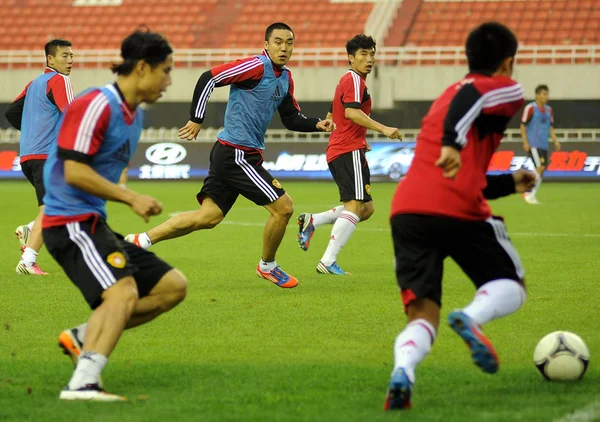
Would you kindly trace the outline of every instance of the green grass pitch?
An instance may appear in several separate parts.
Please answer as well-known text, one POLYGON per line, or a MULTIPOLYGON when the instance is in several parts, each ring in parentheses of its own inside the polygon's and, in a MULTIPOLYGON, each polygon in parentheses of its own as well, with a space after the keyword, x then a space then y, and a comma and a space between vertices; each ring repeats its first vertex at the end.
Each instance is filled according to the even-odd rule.
MULTIPOLYGON (((55 342, 60 331, 84 321, 90 313, 82 297, 44 249, 39 256, 40 267, 51 274, 45 277, 19 276, 14 270, 19 258, 18 243, 12 234, 16 226, 32 220, 36 210, 32 188, 24 182, 1 182, 0 256, 0 421, 130 421, 211 421, 215 420, 266 421, 551 421, 597 400, 600 393, 600 275, 600 184, 543 184, 538 196, 543 206, 527 206, 518 195, 491 203, 496 214, 503 215, 527 272, 528 299, 522 311, 484 327, 502 359, 499 373, 487 376, 472 364, 466 347, 443 322, 432 352, 418 369, 411 412, 387 414, 381 410, 393 360, 392 344, 405 322, 393 273, 393 255, 387 217, 394 184, 374 184, 375 214, 371 220, 361 224, 339 258, 340 266, 354 274, 348 277, 319 276, 314 270, 329 238, 330 226, 318 229, 308 252, 301 251, 296 242, 295 216, 278 253, 278 262, 301 281, 293 290, 280 289, 253 274, 261 253, 262 227, 268 212, 241 198, 221 226, 157 245, 152 250, 188 275, 189 296, 178 308, 145 326, 126 332, 103 373, 107 389, 130 397, 129 403, 116 404, 59 402, 58 395, 73 371, 70 361, 60 353, 55 342), (544 382, 532 363, 533 347, 544 334, 558 329, 576 332, 586 341, 591 353, 590 369, 582 382, 565 384, 544 382)), ((156 196, 164 203, 165 213, 150 222, 155 225, 168 217, 168 213, 196 209, 195 195, 202 182, 132 182, 131 188, 156 196)), ((337 204, 337 191, 333 182, 283 183, 295 202, 296 213, 321 211, 337 204)), ((453 263, 448 262, 445 273, 443 318, 452 309, 466 305, 473 297, 473 286, 453 263)), ((109 205, 109 225, 123 234, 145 230, 150 227, 122 204, 109 205)))

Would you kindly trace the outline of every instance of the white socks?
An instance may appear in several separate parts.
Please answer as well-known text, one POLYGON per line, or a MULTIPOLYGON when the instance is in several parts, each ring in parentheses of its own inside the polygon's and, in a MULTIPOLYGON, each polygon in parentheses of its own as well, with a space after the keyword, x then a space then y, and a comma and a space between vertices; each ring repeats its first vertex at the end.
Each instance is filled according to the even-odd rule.
POLYGON ((475 297, 471 303, 462 311, 477 324, 482 325, 487 323, 495 319, 509 315, 517 311, 522 305, 526 298, 526 293, 524 287, 519 283, 513 280, 505 279, 497 279, 489 282, 480 287, 477 291, 475 297))
POLYGON ((260 271, 265 272, 269 272, 273 270, 277 265, 276 261, 267 262, 262 259, 261 259, 259 263, 259 265, 260 271))
POLYGON ((321 260, 322 263, 327 266, 332 265, 336 260, 338 255, 353 233, 360 219, 356 214, 348 211, 342 211, 340 217, 336 220, 332 229, 331 236, 328 246, 321 260))
POLYGON ((34 221, 31 221, 31 222, 27 224, 27 227, 30 229, 28 230, 32 230, 34 223, 34 221))
POLYGON ((531 191, 531 195, 535 196, 538 190, 541 185, 542 181, 542 177, 540 176, 538 176, 534 187, 531 191))
POLYGON ((322 225, 329 224, 333 224, 339 218, 341 214, 344 210, 344 206, 340 205, 329 210, 321 213, 316 214, 312 214, 313 222, 314 227, 316 228, 322 225))
POLYGON ((107 361, 107 357, 98 353, 94 352, 83 351, 80 356, 78 362, 72 377, 68 384, 68 388, 71 390, 75 390, 84 387, 88 384, 97 384, 99 381, 99 377, 107 361))
POLYGON ((433 325, 424 319, 416 319, 408 324, 401 333, 397 336, 394 346, 394 354, 395 360, 393 373, 400 367, 404 369, 410 381, 415 383, 415 371, 416 367, 427 355, 430 351, 436 336, 436 330, 433 325))
POLYGON ((37 252, 31 248, 27 247, 26 247, 21 257, 21 260, 23 260, 26 266, 29 267, 33 266, 36 262, 37 260, 38 252, 37 252))

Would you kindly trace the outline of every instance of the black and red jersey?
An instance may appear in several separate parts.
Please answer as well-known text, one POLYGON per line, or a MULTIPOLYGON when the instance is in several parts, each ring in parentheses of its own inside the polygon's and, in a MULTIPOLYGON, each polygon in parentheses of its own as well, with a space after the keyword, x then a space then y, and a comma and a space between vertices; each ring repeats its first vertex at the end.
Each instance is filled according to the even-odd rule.
POLYGON ((401 214, 416 214, 439 215, 471 220, 484 220, 491 216, 491 212, 483 192, 487 185, 486 175, 490 160, 501 141, 509 120, 514 116, 524 103, 524 91, 522 86, 510 78, 503 76, 487 76, 479 74, 471 74, 447 88, 442 95, 435 100, 422 122, 421 132, 418 137, 413 161, 406 177, 398 186, 392 202, 392 215, 401 214), (462 167, 454 179, 444 178, 442 169, 436 166, 443 145, 455 147, 461 151, 462 167))

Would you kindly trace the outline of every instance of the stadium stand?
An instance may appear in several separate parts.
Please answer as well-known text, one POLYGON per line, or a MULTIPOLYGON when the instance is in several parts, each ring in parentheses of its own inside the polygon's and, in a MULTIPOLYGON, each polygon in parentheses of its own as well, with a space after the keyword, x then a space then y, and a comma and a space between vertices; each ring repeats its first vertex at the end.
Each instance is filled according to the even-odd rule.
POLYGON ((600 0, 533 0, 495 1, 483 0, 475 1, 429 0, 405 0, 397 14, 395 21, 386 40, 386 46, 449 46, 460 45, 472 28, 485 21, 496 20, 508 24, 515 32, 523 45, 590 45, 600 42, 600 0), (410 26, 406 22, 411 21, 410 26))
POLYGON ((262 42, 264 28, 272 22, 284 20, 296 31, 300 47, 340 46, 356 32, 361 32, 373 6, 373 2, 331 2, 320 0, 280 0, 276 2, 268 0, 168 0, 124 0, 115 2, 106 0, 0 0, 0 20, 11 23, 0 36, 0 42, 10 50, 38 50, 50 38, 61 37, 76 41, 76 49, 115 49, 124 36, 140 25, 146 25, 154 30, 165 34, 176 48, 214 48, 255 47, 262 42), (48 8, 52 8, 52 13, 48 14, 48 8), (33 19, 37 25, 30 25, 33 19))

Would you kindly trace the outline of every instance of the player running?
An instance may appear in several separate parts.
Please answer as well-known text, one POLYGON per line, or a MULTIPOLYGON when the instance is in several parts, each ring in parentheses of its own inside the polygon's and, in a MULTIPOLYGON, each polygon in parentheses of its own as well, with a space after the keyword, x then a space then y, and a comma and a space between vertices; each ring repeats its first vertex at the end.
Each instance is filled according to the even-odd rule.
POLYGON ((538 175, 537 181, 533 189, 529 192, 524 193, 523 197, 526 203, 534 205, 540 204, 536 197, 536 194, 542 182, 542 178, 548 162, 548 140, 549 136, 553 140, 555 151, 560 151, 561 146, 555 133, 554 126, 554 117, 552 108, 547 104, 549 99, 549 90, 547 85, 538 85, 535 90, 535 101, 527 105, 524 109, 521 121, 521 133, 524 149, 530 156, 536 168, 538 175))
POLYGON ((329 169, 339 189, 340 199, 343 205, 318 214, 303 213, 298 218, 299 231, 297 239, 302 249, 307 252, 312 237, 316 228, 325 224, 333 224, 330 240, 327 248, 316 268, 317 272, 323 274, 343 275, 348 274, 337 265, 337 256, 353 234, 357 224, 370 218, 374 211, 370 181, 370 172, 365 153, 371 149, 365 137, 367 129, 376 130, 391 139, 402 139, 398 128, 385 126, 369 117, 372 103, 370 93, 366 85, 366 78, 371 72, 375 63, 376 43, 372 37, 360 34, 349 40, 346 45, 350 68, 340 80, 336 89, 328 119, 332 117, 337 129, 331 133, 326 153, 329 169))
POLYGON ((73 101, 73 93, 69 77, 73 62, 72 42, 61 39, 54 39, 45 44, 46 70, 26 86, 22 92, 8 108, 5 114, 6 119, 17 129, 21 131, 20 142, 20 160, 22 171, 35 190, 39 209, 38 214, 34 222, 17 227, 15 233, 21 245, 22 255, 16 269, 17 274, 34 275, 46 275, 37 265, 37 256, 43 244, 41 221, 44 210, 44 194, 43 167, 53 140, 58 121, 67 105, 73 101))
POLYGON ((201 205, 200 210, 179 214, 145 233, 129 235, 125 238, 146 249, 160 241, 183 236, 197 230, 212 229, 222 221, 234 204, 240 194, 271 213, 264 230, 262 258, 256 269, 257 275, 283 288, 294 288, 298 283, 297 279, 284 271, 276 262, 275 255, 284 235, 288 221, 293 214, 293 201, 280 184, 262 165, 262 151, 264 147, 264 136, 275 111, 279 111, 282 121, 287 129, 302 132, 331 131, 336 127, 332 121, 305 117, 294 97, 294 84, 290 71, 286 66, 293 52, 295 37, 290 27, 284 23, 275 23, 266 28, 263 54, 218 66, 202 74, 197 83, 194 93, 190 120, 179 132, 180 138, 190 140, 196 139, 205 115, 208 100, 214 88, 231 85, 224 126, 211 152, 209 174, 196 198, 201 205))
POLYGON ((469 346, 474 363, 487 373, 496 373, 499 363, 494 347, 481 330, 482 325, 518 311, 525 299, 524 272, 517 252, 509 239, 503 219, 492 216, 487 200, 525 191, 534 185, 536 173, 520 170, 512 174, 487 177, 486 172, 492 156, 499 145, 508 122, 523 104, 523 87, 511 78, 518 40, 507 27, 498 23, 484 23, 472 31, 466 40, 466 54, 470 72, 464 79, 451 85, 434 102, 424 119, 416 145, 415 155, 406 177, 398 186, 392 202, 391 222, 396 261, 396 274, 409 322, 396 339, 394 347, 395 361, 385 405, 385 410, 409 408, 416 367, 430 351, 437 334, 440 317, 443 265, 445 259, 450 256, 462 269, 478 289, 474 299, 466 308, 448 314, 448 322, 451 327, 469 346))
POLYGON ((163 206, 155 199, 118 186, 119 176, 135 151, 143 125, 143 110, 138 107, 141 103, 155 103, 171 83, 172 50, 167 41, 158 34, 138 31, 126 38, 121 45, 122 63, 112 67, 117 76, 117 83, 86 91, 67 108, 59 124, 58 139, 51 148, 44 171, 46 194, 44 198, 46 206, 43 218, 43 234, 48 250, 74 284, 78 287, 93 311, 87 323, 60 333, 59 344, 77 365, 68 384, 60 394, 61 400, 123 401, 124 397, 105 392, 100 385, 100 375, 123 330, 147 323, 177 305, 185 298, 187 281, 183 275, 153 254, 125 241, 122 236, 112 231, 106 223, 106 200, 122 202, 147 221, 151 216, 160 214, 163 206))

